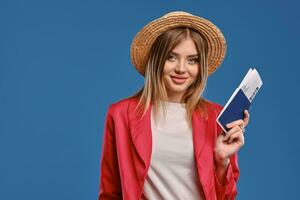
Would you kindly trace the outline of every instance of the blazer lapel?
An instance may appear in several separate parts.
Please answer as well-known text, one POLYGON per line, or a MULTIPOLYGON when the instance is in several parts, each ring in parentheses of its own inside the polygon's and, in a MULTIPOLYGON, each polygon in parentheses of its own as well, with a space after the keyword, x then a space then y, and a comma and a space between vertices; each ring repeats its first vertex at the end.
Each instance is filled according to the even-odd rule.
POLYGON ((193 135, 194 153, 196 158, 200 158, 201 153, 203 149, 205 143, 205 139, 207 131, 207 120, 206 120, 202 117, 198 111, 194 111, 192 115, 192 119, 193 135))
POLYGON ((207 141, 207 136, 209 129, 208 125, 209 121, 210 120, 206 119, 201 115, 195 111, 194 111, 192 116, 193 132, 193 141, 194 147, 195 161, 196 161, 199 180, 201 184, 206 198, 208 199, 210 195, 211 191, 210 192, 211 181, 210 164, 208 159, 207 158, 208 155, 204 152, 205 143, 210 141, 207 141))
POLYGON ((150 164, 152 148, 152 142, 151 123, 151 111, 152 105, 151 103, 145 114, 141 119, 141 116, 136 109, 137 101, 136 99, 132 99, 131 103, 129 105, 129 114, 128 112, 129 118, 129 125, 131 137, 135 148, 137 152, 145 167, 149 166, 150 164))

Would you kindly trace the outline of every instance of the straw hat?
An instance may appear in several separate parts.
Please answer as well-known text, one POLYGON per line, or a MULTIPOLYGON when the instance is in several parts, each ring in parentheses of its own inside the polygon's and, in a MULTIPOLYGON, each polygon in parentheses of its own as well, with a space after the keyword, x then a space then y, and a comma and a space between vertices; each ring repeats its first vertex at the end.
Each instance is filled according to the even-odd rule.
POLYGON ((158 36, 159 36, 164 32, 171 29, 178 27, 186 27, 191 28, 201 33, 207 41, 208 45, 208 72, 210 76, 220 65, 224 59, 226 51, 226 42, 224 37, 220 29, 211 22, 201 17, 193 15, 189 13, 181 11, 176 11, 168 13, 160 18, 154 20, 146 25, 137 33, 132 42, 131 47, 131 60, 132 64, 136 67, 137 71, 144 76, 144 72, 149 52, 153 43, 154 43, 158 36))

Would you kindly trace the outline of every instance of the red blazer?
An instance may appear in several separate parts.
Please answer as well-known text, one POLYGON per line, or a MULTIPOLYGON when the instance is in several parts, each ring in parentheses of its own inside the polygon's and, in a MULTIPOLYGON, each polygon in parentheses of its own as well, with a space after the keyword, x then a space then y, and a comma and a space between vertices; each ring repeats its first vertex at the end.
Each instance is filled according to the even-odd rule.
MULTIPOLYGON (((99 200, 112 200, 116 199, 133 200, 140 200, 142 196, 144 182, 146 178, 150 163, 152 149, 151 122, 151 105, 142 119, 140 119, 138 114, 134 110, 138 101, 136 98, 127 98, 113 104, 109 107, 106 118, 103 139, 101 164, 99 200)), ((237 158, 237 153, 230 158, 230 163, 227 172, 226 183, 224 187, 219 183, 214 168, 215 169, 213 152, 217 137, 222 131, 215 119, 223 107, 219 105, 211 102, 207 106, 208 110, 208 119, 206 120, 196 111, 193 112, 192 117, 193 135, 194 153, 199 177, 205 196, 207 200, 228 199, 233 200, 237 194, 237 188, 236 183, 239 176, 239 172, 237 158)))

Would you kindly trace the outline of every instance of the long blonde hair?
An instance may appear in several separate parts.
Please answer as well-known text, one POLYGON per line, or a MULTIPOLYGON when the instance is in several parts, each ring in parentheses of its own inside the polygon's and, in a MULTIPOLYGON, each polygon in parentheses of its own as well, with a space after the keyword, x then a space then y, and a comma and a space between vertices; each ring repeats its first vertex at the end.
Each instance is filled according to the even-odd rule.
POLYGON ((143 87, 131 97, 139 97, 139 101, 136 109, 142 112, 142 117, 145 113, 152 101, 154 108, 154 112, 157 112, 158 105, 162 103, 164 114, 165 112, 165 103, 168 99, 167 94, 166 87, 162 79, 163 68, 170 53, 181 41, 189 37, 194 41, 198 54, 199 67, 198 74, 195 80, 188 88, 186 92, 183 96, 183 100, 186 105, 187 117, 188 123, 191 128, 192 124, 192 114, 195 109, 198 109, 200 113, 207 117, 207 112, 205 108, 206 100, 202 97, 206 84, 208 76, 207 51, 207 42, 200 33, 192 29, 184 27, 181 27, 169 30, 158 37, 152 46, 149 54, 148 61, 145 67, 145 82, 143 87))

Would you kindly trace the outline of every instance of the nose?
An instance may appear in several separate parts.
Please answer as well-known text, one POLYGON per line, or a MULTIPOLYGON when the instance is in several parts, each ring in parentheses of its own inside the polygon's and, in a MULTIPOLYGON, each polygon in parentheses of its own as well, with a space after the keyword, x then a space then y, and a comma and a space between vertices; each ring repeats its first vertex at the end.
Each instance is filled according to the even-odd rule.
POLYGON ((177 64, 175 70, 176 73, 181 74, 185 73, 186 69, 185 68, 185 64, 184 60, 180 60, 177 64))

